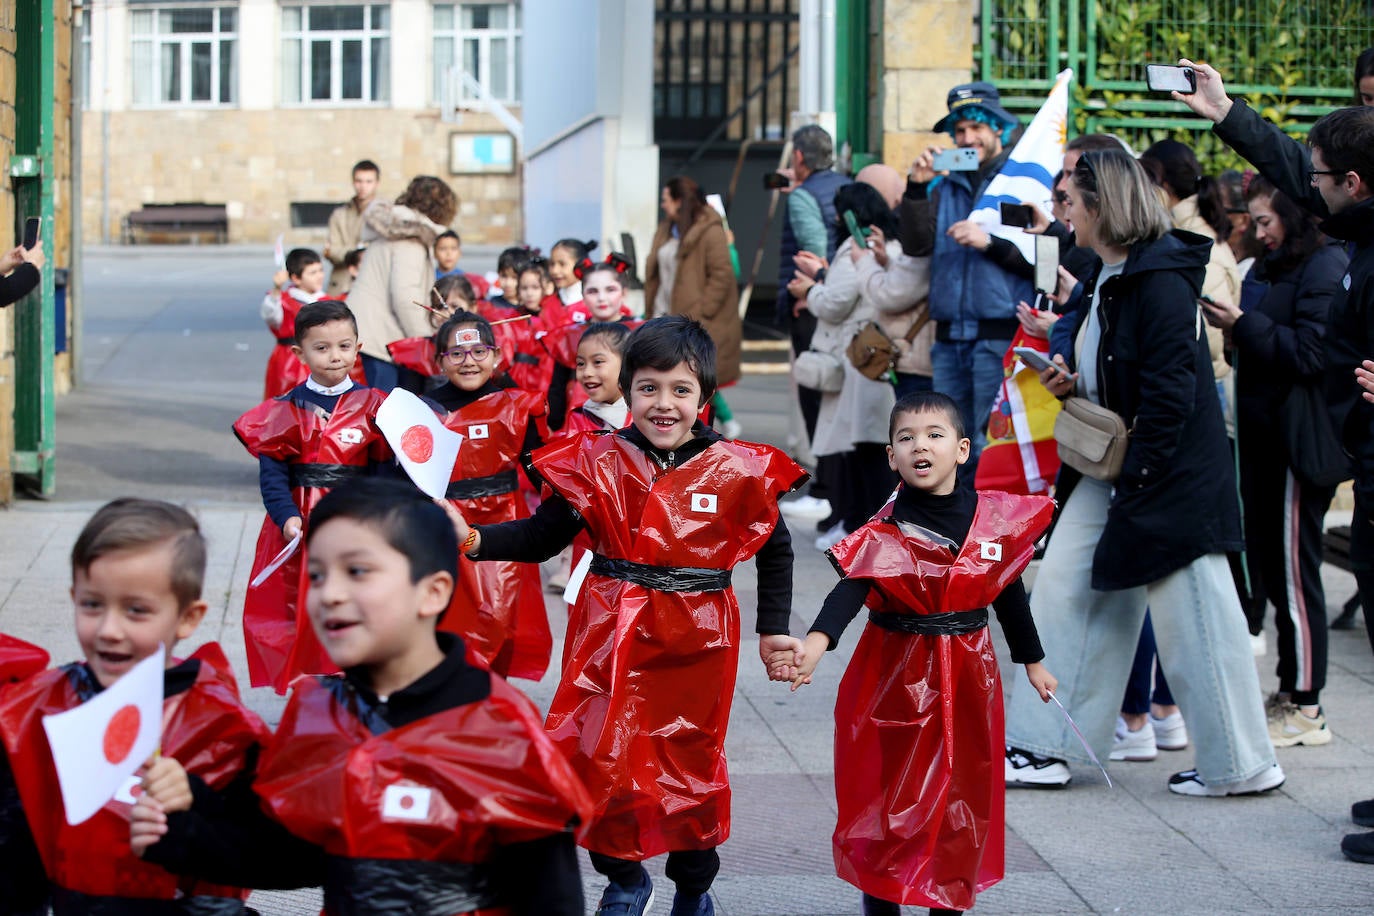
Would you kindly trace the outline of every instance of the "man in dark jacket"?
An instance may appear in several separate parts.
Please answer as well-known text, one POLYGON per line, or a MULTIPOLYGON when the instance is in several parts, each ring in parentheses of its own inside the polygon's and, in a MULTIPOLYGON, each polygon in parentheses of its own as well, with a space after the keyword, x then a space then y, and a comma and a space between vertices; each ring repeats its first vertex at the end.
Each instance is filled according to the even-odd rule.
MULTIPOLYGON (((1310 152, 1240 101, 1228 98, 1220 74, 1211 66, 1180 61, 1196 70, 1197 93, 1185 96, 1174 92, 1173 96, 1215 123, 1214 132, 1256 167, 1286 195, 1323 219, 1320 228, 1326 235, 1345 243, 1350 257, 1349 270, 1331 304, 1331 322, 1327 337, 1327 398, 1334 417, 1341 419, 1345 446, 1353 458, 1355 500, 1350 551, 1371 644, 1374 649, 1374 461, 1374 405, 1359 397, 1353 370, 1374 350, 1374 107, 1343 108, 1321 118, 1308 133, 1310 152)), ((1374 834, 1355 834, 1345 837, 1341 849, 1353 860, 1374 864, 1374 834)), ((1352 813, 1357 823, 1374 827, 1374 800, 1357 803, 1352 813)))
POLYGON ((1016 303, 1033 299, 1034 292, 1023 257, 1011 242, 992 236, 968 218, 977 200, 1009 159, 1011 135, 1020 122, 1000 105, 1000 94, 991 83, 977 82, 954 87, 947 96, 948 113, 933 129, 949 133, 957 147, 977 151, 977 171, 951 171, 937 179, 933 164, 940 147, 930 147, 913 162, 903 209, 904 238, 916 238, 914 256, 931 255, 930 314, 936 323, 936 340, 931 350, 934 389, 952 397, 959 405, 974 448, 968 478, 984 443, 989 413, 1004 377, 1003 358, 1018 327, 1016 303))

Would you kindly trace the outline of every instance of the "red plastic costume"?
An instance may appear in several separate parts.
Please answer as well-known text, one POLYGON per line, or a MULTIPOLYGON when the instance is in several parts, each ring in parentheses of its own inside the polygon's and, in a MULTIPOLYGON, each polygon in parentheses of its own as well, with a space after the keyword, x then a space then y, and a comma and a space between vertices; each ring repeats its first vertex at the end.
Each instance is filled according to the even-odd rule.
MULTIPOLYGON (((305 381, 310 371, 291 349, 294 342, 296 317, 304 303, 291 295, 289 289, 281 291, 282 322, 275 332, 276 344, 269 355, 265 377, 264 400, 279 397, 305 381)), ((349 374, 356 384, 366 384, 361 361, 357 361, 349 374)))
POLYGON ((618 435, 593 433, 559 441, 534 453, 533 463, 548 485, 581 514, 598 557, 645 565, 639 569, 666 577, 685 576, 694 570, 726 581, 707 591, 664 590, 599 573, 595 561, 570 612, 564 669, 545 724, 595 799, 595 815, 582 845, 599 853, 637 861, 669 851, 714 848, 728 838, 730 789, 723 749, 737 668, 739 645, 739 607, 727 580, 729 570, 758 551, 778 521, 778 497, 806 478, 804 470, 771 446, 720 440, 671 471, 659 469, 650 456, 618 435))
MULTIPOLYGON (((391 459, 391 453, 373 419, 385 396, 372 388, 354 388, 341 395, 332 414, 325 415, 314 405, 284 398, 266 401, 237 419, 232 429, 254 458, 266 456, 291 464, 294 501, 307 525, 311 509, 329 489, 348 477, 364 473, 374 463, 391 459)), ((327 673, 335 670, 312 631, 305 609, 306 579, 302 547, 261 585, 247 589, 244 610, 245 639, 251 686, 272 686, 281 694, 297 675, 327 673)), ((250 582, 286 545, 280 530, 270 517, 265 517, 257 544, 250 582)))
MULTIPOLYGON (((270 747, 263 757, 255 787, 268 813, 295 834, 339 858, 484 864, 499 846, 539 839, 587 820, 591 806, 586 791, 544 732, 533 703, 500 678, 492 675, 490 696, 375 735, 360 718, 343 686, 335 678, 303 680, 294 691, 270 747)), ((373 888, 334 888, 325 890, 363 901, 373 888)), ((335 867, 332 876, 348 875, 348 869, 335 867)))
POLYGON ((385 346, 395 365, 417 373, 426 378, 440 374, 433 337, 412 337, 390 342, 385 346))
MULTIPOLYGON (((833 839, 837 874, 866 893, 906 905, 968 910, 976 893, 1002 880, 1004 863, 1004 724, 1001 683, 987 626, 959 635, 928 635, 894 631, 868 622, 838 690, 836 704, 835 769, 838 821, 833 839)), ((1048 498, 981 491, 969 535, 957 553, 922 529, 881 516, 831 548, 832 560, 845 576, 872 581, 867 604, 874 612, 895 615, 927 615, 983 609, 1022 573, 1031 560, 1034 542, 1050 524, 1054 503, 1048 498)))
MULTIPOLYGON (((499 561, 483 563, 460 563, 457 588, 440 628, 463 637, 470 650, 501 676, 541 679, 551 658, 552 642, 537 564, 499 561)), ((488 525, 527 517, 530 512, 518 486, 520 458, 523 451, 527 426, 532 420, 542 426, 546 411, 542 394, 503 388, 443 417, 444 426, 464 436, 449 488, 449 499, 471 525, 488 525)))
MULTIPOLYGON (((575 371, 578 346, 590 320, 560 326, 551 330, 541 338, 541 343, 555 362, 575 371)), ((567 397, 566 404, 569 412, 585 403, 588 399, 586 392, 574 377, 567 384, 567 397)), ((644 322, 640 320, 624 320, 622 317, 621 322, 632 331, 644 322)))
MULTIPOLYGON (((0 706, 0 731, 29 824, 50 881, 62 888, 91 896, 169 900, 185 896, 248 898, 248 890, 178 876, 136 857, 129 848, 131 800, 114 798, 90 819, 74 827, 66 823, 60 790, 41 717, 68 710, 84 701, 77 688, 82 673, 69 666, 44 672, 5 690, 0 706)), ((189 689, 166 698, 163 707, 162 754, 172 757, 214 789, 222 789, 242 771, 253 748, 265 744, 271 735, 258 717, 243 706, 229 665, 218 645, 205 644, 190 657, 202 661, 195 681, 189 689)))
POLYGON ((42 648, 6 634, 0 633, 0 685, 21 681, 43 670, 48 666, 50 657, 48 652, 42 648))
POLYGON ((516 385, 523 390, 542 394, 547 392, 553 372, 553 362, 538 340, 545 327, 543 313, 530 315, 513 309, 499 309, 491 320, 506 322, 493 325, 492 330, 502 355, 502 364, 516 385))

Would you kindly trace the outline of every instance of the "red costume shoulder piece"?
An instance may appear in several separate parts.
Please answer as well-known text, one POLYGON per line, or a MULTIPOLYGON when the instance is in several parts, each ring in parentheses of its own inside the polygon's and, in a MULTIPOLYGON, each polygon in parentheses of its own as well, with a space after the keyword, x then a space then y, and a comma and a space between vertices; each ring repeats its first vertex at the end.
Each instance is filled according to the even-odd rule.
POLYGON ((50 658, 49 653, 42 648, 6 634, 0 633, 0 684, 11 683, 21 681, 38 673, 48 666, 50 658))
MULTIPOLYGON (((976 893, 1000 881, 1004 866, 1004 726, 1000 677, 987 626, 953 636, 896 632, 869 621, 856 647, 836 698, 835 779, 838 813, 833 842, 838 876, 869 894, 906 905, 964 910, 973 908, 976 893)), ((886 614, 933 614, 986 608, 1028 565, 1035 541, 1049 524, 1053 503, 1046 497, 980 492, 973 522, 963 544, 951 546, 942 536, 888 518, 872 521, 832 548, 831 557, 845 575, 871 581, 868 606, 886 614)))
POLYGON ((665 590, 594 572, 589 573, 570 612, 564 670, 545 724, 592 794, 597 811, 583 844, 595 852, 641 860, 671 850, 705 849, 719 845, 729 836, 729 784, 723 748, 738 661, 739 608, 727 581, 730 569, 759 550, 778 522, 777 498, 805 478, 805 472, 777 449, 721 439, 667 472, 622 436, 612 433, 583 433, 538 450, 532 460, 550 488, 565 498, 583 516, 595 554, 671 572, 693 567, 720 585, 700 592, 665 590), (683 684, 711 685, 711 689, 683 690, 683 684))
POLYGON ((488 861, 498 846, 541 838, 585 822, 591 806, 585 790, 549 740, 530 701, 495 675, 489 697, 375 735, 356 717, 346 688, 312 679, 298 683, 270 748, 264 755, 255 787, 268 812, 294 833, 336 856, 478 863, 488 861))
MULTIPOLYGON (((61 887, 87 895, 166 900, 187 896, 247 897, 247 890, 182 878, 134 856, 129 847, 129 815, 133 805, 132 782, 90 819, 76 826, 67 825, 53 762, 42 724, 43 716, 72 709, 82 702, 71 667, 47 671, 7 690, 0 702, 0 729, 34 839, 50 879, 61 887)), ((193 686, 164 700, 162 753, 173 758, 216 790, 222 788, 243 771, 254 748, 263 745, 270 736, 265 724, 242 704, 219 647, 210 644, 191 656, 202 660, 193 686)))
POLYGON ((415 372, 427 378, 439 374, 439 370, 433 337, 411 337, 390 342, 385 346, 394 364, 415 372))

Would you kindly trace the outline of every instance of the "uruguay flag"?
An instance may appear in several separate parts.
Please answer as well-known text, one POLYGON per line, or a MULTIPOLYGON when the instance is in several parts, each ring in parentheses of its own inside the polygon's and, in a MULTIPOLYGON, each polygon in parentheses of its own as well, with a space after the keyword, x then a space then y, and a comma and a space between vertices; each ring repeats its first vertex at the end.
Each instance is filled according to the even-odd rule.
POLYGON ((1072 68, 1059 73, 1048 97, 1014 148, 1008 160, 976 202, 969 218, 991 234, 1007 239, 1017 246, 1029 263, 1034 263, 1034 241, 1022 229, 1001 225, 999 206, 1001 202, 1017 204, 1027 200, 1036 203, 1048 214, 1052 197, 1052 183, 1054 176, 1062 167, 1067 134, 1068 86, 1073 77, 1072 68))

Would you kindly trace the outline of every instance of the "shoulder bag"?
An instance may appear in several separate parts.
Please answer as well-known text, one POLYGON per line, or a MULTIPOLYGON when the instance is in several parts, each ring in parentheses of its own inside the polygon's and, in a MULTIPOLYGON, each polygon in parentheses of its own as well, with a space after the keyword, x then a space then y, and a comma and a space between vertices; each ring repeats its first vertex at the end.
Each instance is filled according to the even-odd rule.
POLYGON ((1070 397, 1064 401, 1055 421, 1054 435, 1060 460, 1086 476, 1103 481, 1113 481, 1121 474, 1128 443, 1129 433, 1122 417, 1116 413, 1084 397, 1070 397))
MULTIPOLYGON (((894 367, 900 355, 895 343, 882 329, 876 321, 868 321, 852 338, 846 349, 846 356, 857 371, 869 379, 882 380, 894 367)), ((918 335, 930 319, 928 308, 923 315, 915 320, 903 339, 909 343, 918 335)), ((915 307, 921 308, 924 300, 915 307)))

